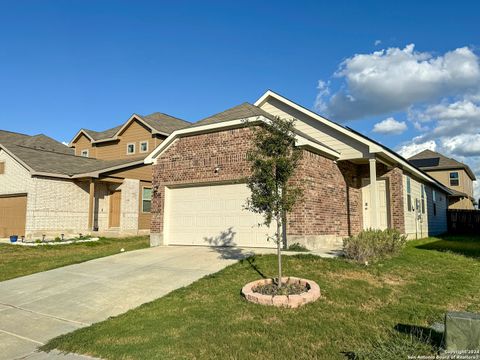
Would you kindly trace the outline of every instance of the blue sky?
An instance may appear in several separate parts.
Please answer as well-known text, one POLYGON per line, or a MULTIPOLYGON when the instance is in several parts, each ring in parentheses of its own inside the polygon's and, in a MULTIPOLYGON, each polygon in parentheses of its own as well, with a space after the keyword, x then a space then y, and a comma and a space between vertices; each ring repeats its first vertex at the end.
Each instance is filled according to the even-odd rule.
POLYGON ((121 124, 133 113, 146 114, 158 111, 194 121, 245 101, 253 102, 269 88, 309 108, 314 109, 408 155, 407 147, 415 150, 431 146, 468 162, 480 174, 480 145, 467 151, 465 146, 480 137, 480 81, 477 77, 480 34, 479 23, 480 4, 473 2, 440 3, 431 1, 373 2, 266 1, 262 2, 188 1, 0 1, 0 128, 29 134, 44 133, 62 141, 69 141, 80 127, 101 130, 121 124), (373 126, 388 118, 393 118, 377 128, 380 132, 372 132, 373 126))

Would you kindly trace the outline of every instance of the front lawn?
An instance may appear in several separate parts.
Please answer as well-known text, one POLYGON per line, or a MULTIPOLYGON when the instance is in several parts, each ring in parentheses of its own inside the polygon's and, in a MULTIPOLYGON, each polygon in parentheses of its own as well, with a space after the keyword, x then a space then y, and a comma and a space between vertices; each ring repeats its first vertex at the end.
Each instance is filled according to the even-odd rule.
POLYGON ((8 280, 13 278, 64 266, 82 262, 93 259, 119 253, 122 248, 126 251, 134 250, 149 247, 149 242, 148 237, 144 236, 136 236, 138 237, 120 238, 102 238, 98 241, 64 245, 25 246, 5 244, 0 244, 0 281, 8 280))
POLYGON ((433 322, 441 322, 446 310, 480 311, 480 262, 478 256, 480 240, 466 239, 456 241, 450 252, 445 242, 439 248, 438 237, 410 242, 399 257, 366 267, 348 262, 342 259, 323 259, 310 255, 284 257, 284 274, 315 280, 321 287, 322 299, 295 310, 266 307, 246 302, 240 295, 240 289, 246 283, 259 278, 259 274, 274 275, 276 271, 276 257, 271 255, 257 256, 231 266, 218 273, 206 277, 185 288, 177 290, 164 297, 114 318, 54 339, 45 346, 46 350, 55 348, 110 359, 348 359, 363 358, 386 359, 406 359, 408 355, 433 353, 441 340, 436 333, 426 330, 433 322))

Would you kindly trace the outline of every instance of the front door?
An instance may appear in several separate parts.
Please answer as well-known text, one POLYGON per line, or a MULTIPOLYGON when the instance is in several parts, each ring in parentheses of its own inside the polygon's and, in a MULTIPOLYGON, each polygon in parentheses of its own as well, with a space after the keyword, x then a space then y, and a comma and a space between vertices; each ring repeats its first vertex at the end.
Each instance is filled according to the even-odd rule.
MULTIPOLYGON (((389 227, 389 200, 387 183, 386 179, 378 179, 376 184, 377 190, 377 198, 378 224, 378 228, 383 230, 389 227)), ((371 222, 370 194, 370 178, 366 178, 362 180, 362 191, 363 219, 363 228, 367 229, 372 227, 371 222)))
POLYGON ((113 191, 112 193, 111 191, 109 198, 110 198, 109 205, 109 227, 112 228, 116 228, 120 227, 120 220, 121 198, 121 191, 113 191))

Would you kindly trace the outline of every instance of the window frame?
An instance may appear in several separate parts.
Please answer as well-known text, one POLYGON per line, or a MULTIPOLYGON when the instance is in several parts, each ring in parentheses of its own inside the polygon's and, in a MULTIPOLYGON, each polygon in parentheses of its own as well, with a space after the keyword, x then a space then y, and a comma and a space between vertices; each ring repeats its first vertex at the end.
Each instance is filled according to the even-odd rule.
POLYGON ((126 154, 129 155, 134 155, 136 152, 136 144, 134 143, 127 143, 127 147, 126 154), (133 152, 129 152, 129 147, 132 146, 133 146, 133 152))
POLYGON ((80 156, 85 157, 89 157, 89 149, 83 149, 82 151, 81 149, 80 156), (86 152, 86 155, 83 154, 86 152))
POLYGON ((451 171, 453 172, 449 172, 449 182, 450 186, 459 186, 459 172, 457 171, 451 171), (453 174, 456 174, 456 177, 452 177, 453 174), (455 184, 456 183, 451 183, 453 182, 452 181, 457 183, 455 184))
POLYGON ((436 196, 436 192, 434 188, 432 191, 432 195, 433 211, 433 215, 436 216, 437 214, 436 201, 437 203, 436 196))
POLYGON ((139 144, 139 152, 142 153, 147 153, 149 150, 149 142, 147 141, 141 141, 139 144), (142 145, 145 144, 146 144, 146 150, 142 150, 142 145))
POLYGON ((144 186, 142 186, 141 201, 141 212, 144 214, 150 214, 151 212, 151 208, 153 193, 152 187, 144 186), (149 201, 150 203, 150 211, 145 211, 144 208, 144 201, 149 201), (146 189, 150 190, 150 199, 145 199, 144 196, 144 190, 146 189))
POLYGON ((421 210, 422 214, 425 214, 425 192, 426 194, 425 185, 423 184, 421 184, 421 210))
POLYGON ((414 210, 412 202, 411 189, 411 179, 407 174, 406 179, 406 185, 407 203, 407 209, 408 211, 412 211, 414 210))

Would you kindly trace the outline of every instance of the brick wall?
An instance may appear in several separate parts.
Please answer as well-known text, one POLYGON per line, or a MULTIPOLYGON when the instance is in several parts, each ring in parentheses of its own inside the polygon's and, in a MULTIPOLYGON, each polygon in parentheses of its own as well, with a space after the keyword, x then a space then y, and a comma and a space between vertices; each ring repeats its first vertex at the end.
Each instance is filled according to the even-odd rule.
MULTIPOLYGON (((297 205, 288 218, 287 232, 296 240, 308 236, 328 236, 337 239, 359 231, 362 227, 361 194, 358 182, 357 166, 348 162, 341 162, 337 165, 334 161, 312 153, 304 151, 300 166, 293 182, 304 187, 304 198, 297 205)), ((250 165, 246 158, 246 154, 251 145, 250 137, 251 131, 248 127, 220 132, 196 135, 177 139, 157 160, 153 170, 153 185, 159 187, 153 196, 151 234, 163 234, 163 220, 165 186, 186 184, 243 181, 250 175, 250 165), (221 167, 218 173, 214 171, 217 166, 221 167)))
POLYGON ((151 233, 163 233, 163 215, 165 186, 170 185, 233 181, 241 181, 247 178, 250 172, 250 165, 246 158, 246 154, 251 145, 250 136, 251 130, 247 128, 241 128, 225 131, 180 138, 166 151, 158 158, 153 168, 153 186, 159 186, 152 199, 152 216, 151 233), (220 170, 216 173, 215 168, 220 165, 220 170))
POLYGON ((303 199, 296 204, 295 208, 288 217, 288 235, 328 235, 338 237, 343 237, 358 233, 362 227, 361 190, 358 183, 358 167, 350 162, 340 162, 336 163, 332 160, 304 150, 302 159, 293 183, 304 188, 303 199))

